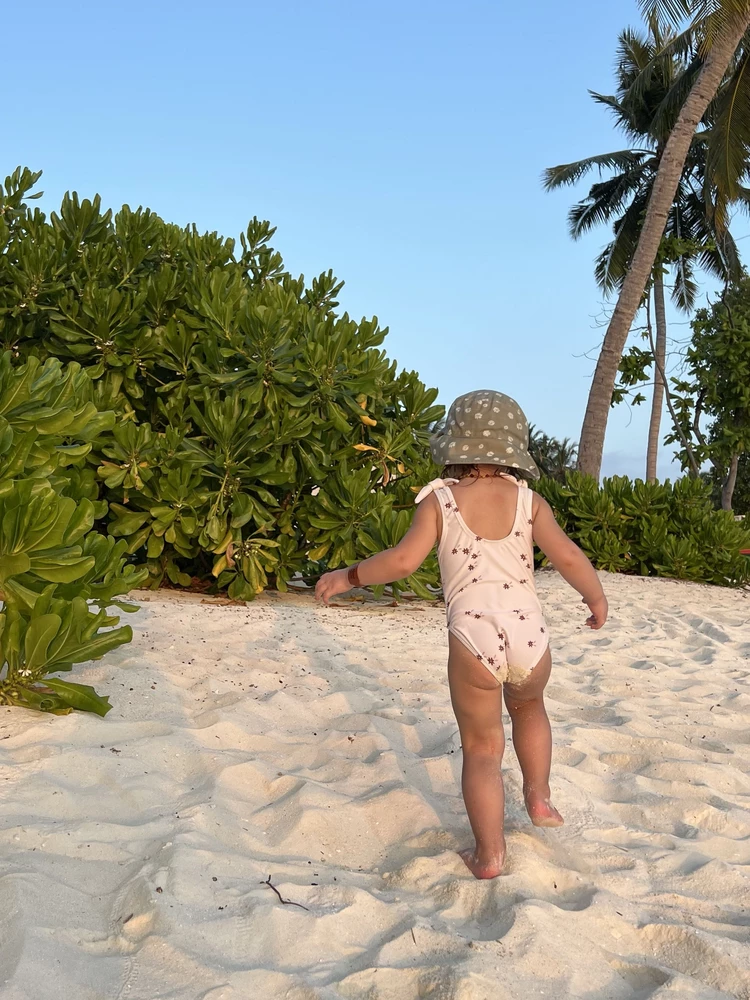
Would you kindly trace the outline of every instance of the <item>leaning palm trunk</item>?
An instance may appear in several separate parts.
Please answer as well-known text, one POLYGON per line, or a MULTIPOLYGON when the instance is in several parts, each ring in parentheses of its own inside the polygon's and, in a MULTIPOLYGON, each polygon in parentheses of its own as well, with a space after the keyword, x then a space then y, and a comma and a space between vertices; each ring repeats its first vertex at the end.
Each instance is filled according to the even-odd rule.
POLYGON ((657 477, 657 464, 660 440, 660 431, 665 389, 664 376, 666 365, 667 328, 663 270, 657 266, 654 284, 654 304, 656 331, 654 384, 648 440, 646 477, 649 482, 655 482, 657 477))
POLYGON ((687 98, 664 149, 636 250, 603 342, 590 391, 580 439, 578 467, 583 472, 599 477, 608 416, 615 382, 624 347, 654 264, 673 201, 696 129, 718 89, 734 54, 750 22, 750 11, 726 24, 717 34, 696 82, 687 98))

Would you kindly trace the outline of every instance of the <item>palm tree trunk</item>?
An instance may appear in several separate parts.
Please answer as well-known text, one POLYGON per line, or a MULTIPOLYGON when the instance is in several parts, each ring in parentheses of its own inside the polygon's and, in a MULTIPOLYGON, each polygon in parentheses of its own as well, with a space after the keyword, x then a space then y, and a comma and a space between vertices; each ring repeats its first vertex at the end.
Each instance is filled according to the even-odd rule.
POLYGON ((666 367, 667 328, 663 271, 661 267, 657 266, 654 282, 654 305, 656 329, 654 384, 648 440, 646 477, 648 482, 655 482, 657 478, 657 464, 660 440, 660 430, 665 389, 664 375, 666 367))
POLYGON ((654 265, 669 213, 695 132, 710 102, 714 97, 731 60, 745 32, 750 26, 750 11, 728 22, 717 34, 699 75, 683 106, 665 147, 653 187, 638 244, 604 340, 591 386, 579 444, 579 470, 599 478, 608 416, 618 368, 631 326, 642 301, 645 288, 654 265))
POLYGON ((726 479, 722 487, 722 509, 728 511, 732 511, 733 495, 737 479, 739 460, 739 454, 732 457, 728 474, 726 479))

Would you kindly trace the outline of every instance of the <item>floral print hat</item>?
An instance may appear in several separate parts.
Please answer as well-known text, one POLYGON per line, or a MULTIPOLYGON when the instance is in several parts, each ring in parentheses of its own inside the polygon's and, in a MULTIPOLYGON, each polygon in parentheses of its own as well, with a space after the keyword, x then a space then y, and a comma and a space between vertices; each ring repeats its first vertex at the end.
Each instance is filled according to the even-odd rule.
POLYGON ((431 438, 431 451, 436 464, 444 466, 452 464, 495 464, 518 470, 536 479, 541 475, 529 452, 529 427, 527 419, 517 402, 505 394, 491 390, 477 390, 459 397, 450 407, 443 428, 431 438))

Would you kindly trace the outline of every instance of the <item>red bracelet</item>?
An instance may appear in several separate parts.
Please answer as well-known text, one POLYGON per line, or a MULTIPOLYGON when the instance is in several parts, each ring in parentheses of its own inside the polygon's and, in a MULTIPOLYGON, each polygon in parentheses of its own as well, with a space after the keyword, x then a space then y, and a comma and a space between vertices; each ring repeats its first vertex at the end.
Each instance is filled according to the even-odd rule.
POLYGON ((358 571, 359 569, 359 563, 350 566, 347 572, 347 580, 352 587, 361 588, 362 584, 360 580, 358 571))

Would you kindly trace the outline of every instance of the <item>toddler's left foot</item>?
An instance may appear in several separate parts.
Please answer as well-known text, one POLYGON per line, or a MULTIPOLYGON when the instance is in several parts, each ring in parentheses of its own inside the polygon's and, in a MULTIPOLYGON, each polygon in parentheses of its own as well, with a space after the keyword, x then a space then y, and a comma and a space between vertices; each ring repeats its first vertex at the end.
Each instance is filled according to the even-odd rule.
POLYGON ((564 821, 558 810, 554 807, 549 799, 530 793, 526 795, 526 807, 533 825, 537 827, 558 827, 563 825, 564 821))

